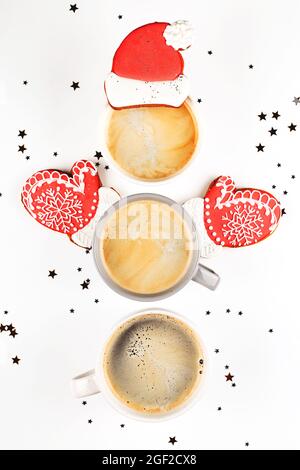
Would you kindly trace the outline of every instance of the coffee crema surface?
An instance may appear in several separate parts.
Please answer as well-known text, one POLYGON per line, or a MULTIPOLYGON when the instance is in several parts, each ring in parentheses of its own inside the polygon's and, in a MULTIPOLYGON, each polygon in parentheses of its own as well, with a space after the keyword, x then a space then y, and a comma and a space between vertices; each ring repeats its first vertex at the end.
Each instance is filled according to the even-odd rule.
POLYGON ((170 289, 182 280, 190 266, 192 258, 192 236, 187 224, 176 210, 167 204, 153 200, 137 200, 122 206, 111 215, 103 229, 100 240, 100 254, 103 265, 110 279, 122 288, 134 293, 143 294, 156 294, 170 289))
POLYGON ((132 176, 144 180, 157 180, 166 178, 179 172, 189 161, 194 153, 198 138, 197 124, 191 110, 186 103, 177 108, 162 106, 154 106, 131 108, 112 111, 108 127, 107 140, 108 149, 115 162, 126 172, 132 176))
POLYGON ((186 402, 192 395, 202 378, 203 366, 203 352, 198 338, 192 329, 181 320, 163 313, 149 313, 140 315, 129 320, 118 327, 112 335, 105 348, 103 363, 106 381, 114 396, 126 406, 136 411, 147 414, 161 414, 170 412, 186 402))

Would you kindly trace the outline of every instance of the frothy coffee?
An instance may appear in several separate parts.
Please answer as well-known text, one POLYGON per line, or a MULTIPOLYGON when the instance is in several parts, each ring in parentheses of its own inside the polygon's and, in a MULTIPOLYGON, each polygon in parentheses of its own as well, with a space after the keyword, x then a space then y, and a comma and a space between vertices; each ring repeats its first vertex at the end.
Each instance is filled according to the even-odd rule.
POLYGON ((187 224, 176 210, 167 204, 153 200, 138 200, 121 207, 111 216, 103 230, 100 241, 100 255, 107 274, 116 284, 130 292, 141 294, 156 294, 167 290, 179 283, 185 275, 190 265, 192 257, 191 244, 191 234, 187 224))
POLYGON ((134 177, 145 180, 157 180, 166 178, 180 171, 188 162, 194 153, 198 137, 197 126, 192 112, 186 103, 177 108, 162 106, 131 108, 113 111, 108 126, 107 143, 108 149, 112 157, 121 168, 134 177))
POLYGON ((183 404, 189 399, 201 380, 203 369, 203 352, 198 338, 192 329, 182 321, 166 314, 158 313, 149 313, 140 315, 129 320, 123 324, 114 332, 105 348, 104 359, 104 371, 107 383, 113 393, 123 404, 136 411, 147 414, 159 414, 169 412, 183 404))

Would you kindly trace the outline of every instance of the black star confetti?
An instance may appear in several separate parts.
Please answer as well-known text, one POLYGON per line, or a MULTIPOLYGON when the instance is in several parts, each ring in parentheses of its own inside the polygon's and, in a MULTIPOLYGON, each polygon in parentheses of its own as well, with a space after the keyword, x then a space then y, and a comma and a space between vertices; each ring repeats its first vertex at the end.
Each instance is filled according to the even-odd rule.
POLYGON ((57 276, 57 272, 56 274, 55 270, 49 270, 48 278, 49 277, 50 277, 54 279, 55 276, 57 276))
POLYGON ((202 101, 201 97, 200 99, 199 97, 197 100, 198 103, 201 103, 202 101))
POLYGON ((231 310, 228 308, 226 309, 226 313, 230 313, 231 310))
POLYGON ((253 69, 254 68, 253 64, 250 64, 249 67, 249 69, 253 69))
POLYGON ((269 329, 269 333, 273 333, 275 331, 273 329, 269 329))
POLYGON ((282 215, 286 215, 286 211, 284 207, 281 211, 281 215, 284 216, 282 215))
POLYGON ((226 382, 229 381, 233 382, 232 381, 232 379, 235 377, 229 373, 226 375, 225 374, 226 382))
POLYGON ((4 310, 4 314, 8 314, 8 310, 4 310))
POLYGON ((58 154, 55 150, 55 152, 53 152, 53 156, 56 157, 58 156, 58 154))
POLYGON ((257 152, 264 152, 264 150, 265 146, 264 146, 260 143, 255 147, 257 148, 257 152))
POLYGON ((104 170, 108 170, 109 168, 109 166, 107 164, 104 168, 106 169, 104 170))
POLYGON ((30 160, 30 156, 27 155, 25 158, 26 160, 30 160))
POLYGON ((75 13, 78 8, 76 4, 70 4, 70 8, 69 11, 71 11, 75 13))
POLYGON ((272 189, 276 189, 276 185, 272 185, 272 189))
POLYGON ((249 447, 249 442, 246 442, 245 445, 247 447, 249 447))
POLYGON ((176 442, 178 442, 176 439, 175 435, 174 437, 169 437, 169 444, 170 442, 173 446, 176 442))
POLYGON ((90 253, 91 249, 92 248, 86 248, 85 253, 88 254, 90 253))
POLYGON ((103 157, 102 153, 100 151, 96 151, 94 157, 95 158, 99 159, 98 160, 102 157, 103 157))
POLYGON ((279 115, 278 111, 274 112, 272 112, 272 118, 273 118, 277 120, 280 116, 280 113, 279 115))
POLYGON ((293 102, 294 104, 295 102, 295 106, 296 105, 300 104, 300 97, 294 97, 293 102))
POLYGON ((206 315, 210 315, 211 312, 208 310, 206 311, 206 315))
POLYGON ((70 313, 74 313, 75 311, 72 307, 70 310, 70 313))
POLYGON ((23 86, 24 84, 26 86, 28 83, 27 79, 26 81, 25 79, 23 82, 23 86))
POLYGON ((219 349, 215 349, 215 353, 218 354, 220 352, 219 349))
POLYGON ((79 88, 80 88, 79 83, 80 82, 74 82, 73 80, 72 85, 69 86, 72 87, 74 91, 79 88))
POLYGON ((229 369, 229 365, 225 365, 225 369, 228 370, 229 369))
POLYGON ((297 177, 295 175, 291 175, 291 179, 295 179, 297 177))
POLYGON ((80 268, 79 266, 77 269, 78 272, 81 272, 82 270, 81 266, 80 268))
POLYGON ((288 127, 290 131, 290 132, 295 131, 296 131, 296 128, 298 126, 292 123, 288 126, 288 127))
POLYGON ((18 138, 19 137, 23 138, 22 139, 27 135, 25 131, 26 130, 19 130, 18 138))
POLYGON ((9 336, 12 336, 14 339, 15 337, 15 336, 19 334, 17 332, 14 328, 12 331, 11 329, 9 336))
POLYGON ((118 15, 118 19, 122 19, 124 17, 122 15, 118 15))
POLYGON ((87 405, 87 401, 83 401, 82 404, 83 405, 87 405))
POLYGON ((208 53, 208 55, 212 55, 213 54, 212 50, 209 50, 208 53))
POLYGON ((234 384, 233 382, 232 387, 235 388, 236 386, 235 382, 234 384))
POLYGON ((19 145, 18 153, 19 152, 24 153, 27 148, 23 145, 19 145))
POLYGON ((125 424, 121 424, 120 427, 123 428, 125 427, 125 424))
POLYGON ((80 284, 83 290, 86 289, 90 288, 89 287, 90 281, 89 279, 86 280, 82 282, 84 283, 80 284))
POLYGON ((13 364, 17 364, 18 365, 20 361, 20 357, 19 359, 18 356, 14 356, 16 357, 12 358, 13 364))
POLYGON ((242 316, 243 314, 242 310, 241 312, 240 310, 238 313, 239 316, 242 316))
POLYGON ((98 168, 100 165, 100 163, 99 162, 95 162, 95 166, 98 168))
POLYGON ((99 303, 99 299, 95 299, 94 301, 95 303, 99 303))
POLYGON ((277 163, 277 167, 280 168, 281 167, 281 163, 277 163))
POLYGON ((89 419, 88 422, 90 424, 93 422, 92 419, 89 419))
POLYGON ((284 195, 287 195, 288 193, 285 189, 283 192, 284 195))
POLYGON ((269 132, 271 136, 276 135, 277 135, 277 129, 274 129, 273 127, 267 132, 269 132))
POLYGON ((258 116, 261 122, 261 120, 266 120, 267 114, 266 114, 262 112, 258 115, 258 116))
POLYGON ((217 410, 219 411, 222 411, 222 408, 220 407, 219 406, 217 410))

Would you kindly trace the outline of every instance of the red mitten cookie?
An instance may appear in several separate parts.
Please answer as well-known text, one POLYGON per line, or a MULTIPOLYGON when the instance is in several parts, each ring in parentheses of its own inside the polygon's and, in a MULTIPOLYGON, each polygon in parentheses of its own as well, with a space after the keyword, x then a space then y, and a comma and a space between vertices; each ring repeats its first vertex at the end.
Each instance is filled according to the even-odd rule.
MULTIPOLYGON (((71 175, 57 170, 46 170, 38 171, 27 180, 23 188, 21 196, 23 204, 32 217, 33 217, 41 224, 50 229, 67 235, 73 241, 81 246, 90 247, 92 240, 92 234, 91 227, 96 224, 100 216, 99 214, 100 210, 99 197, 101 186, 101 182, 96 168, 92 162, 81 160, 74 164, 71 170, 71 175)), ((105 188, 107 191, 111 188, 105 188)))
POLYGON ((112 70, 105 82, 105 89, 108 101, 112 107, 117 108, 146 105, 161 105, 180 106, 188 96, 188 80, 183 74, 184 62, 180 51, 189 47, 192 40, 192 29, 187 21, 178 21, 172 24, 164 22, 156 22, 142 26, 134 30, 122 41, 113 58, 112 70))
POLYGON ((273 195, 265 191, 257 189, 236 189, 235 185, 231 178, 227 176, 220 176, 210 185, 204 199, 204 222, 207 233, 212 241, 218 245, 229 247, 240 247, 252 245, 268 237, 277 228, 281 214, 280 204, 273 195))

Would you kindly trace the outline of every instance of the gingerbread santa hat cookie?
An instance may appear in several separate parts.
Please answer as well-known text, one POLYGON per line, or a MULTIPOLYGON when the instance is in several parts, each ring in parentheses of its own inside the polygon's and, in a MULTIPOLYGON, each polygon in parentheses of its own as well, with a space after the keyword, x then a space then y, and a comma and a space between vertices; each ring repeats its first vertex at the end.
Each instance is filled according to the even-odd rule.
POLYGON ((111 188, 103 187, 96 168, 92 162, 81 159, 74 164, 69 174, 56 170, 41 170, 32 175, 26 182, 22 190, 21 198, 25 208, 35 220, 44 226, 52 230, 67 235, 75 243, 86 248, 91 246, 95 227, 99 219, 108 207, 119 199, 118 193, 111 188))
POLYGON ((220 176, 211 183, 205 195, 204 199, 198 198, 186 202, 184 206, 193 218, 195 222, 202 234, 200 237, 202 241, 202 256, 207 257, 211 257, 220 247, 228 247, 232 248, 249 246, 257 243, 265 239, 272 234, 278 225, 281 215, 280 203, 273 195, 264 190, 247 188, 237 189, 232 179, 228 176, 220 176))
POLYGON ((171 24, 164 22, 156 22, 142 26, 134 30, 122 41, 113 58, 112 70, 105 81, 105 90, 109 104, 114 108, 148 105, 166 105, 178 107, 186 100, 189 90, 189 83, 187 77, 183 74, 184 62, 181 51, 188 48, 192 42, 192 28, 187 21, 181 20, 171 24))

